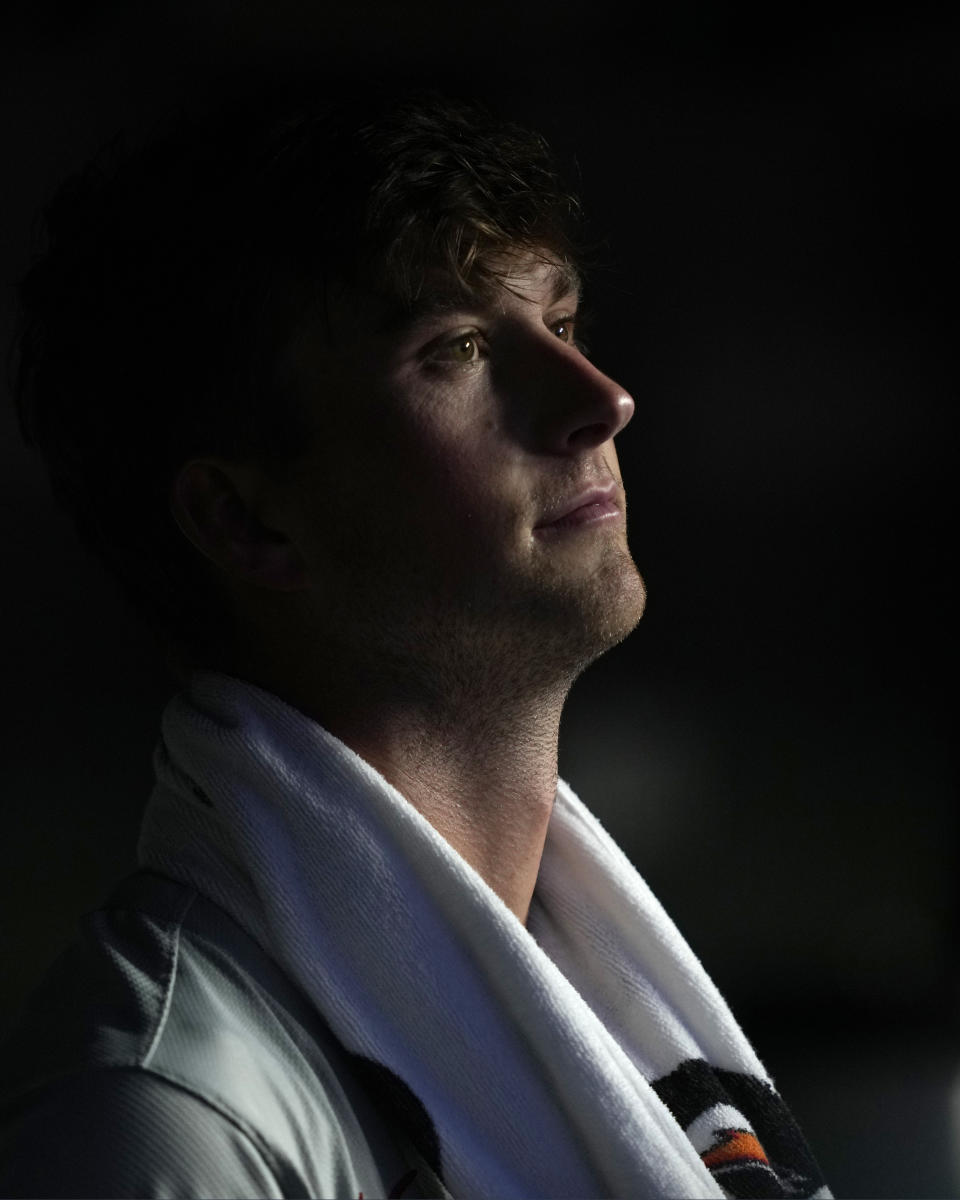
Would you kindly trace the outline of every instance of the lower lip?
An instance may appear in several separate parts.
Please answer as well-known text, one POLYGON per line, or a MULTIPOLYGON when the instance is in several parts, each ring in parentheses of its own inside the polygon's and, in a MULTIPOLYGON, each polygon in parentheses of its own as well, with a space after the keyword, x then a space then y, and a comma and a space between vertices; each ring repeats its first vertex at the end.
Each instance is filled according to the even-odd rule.
POLYGON ((611 500, 604 500, 583 505, 556 521, 535 528, 535 533, 542 535, 558 534, 567 531, 587 528, 616 519, 620 516, 620 508, 611 500))

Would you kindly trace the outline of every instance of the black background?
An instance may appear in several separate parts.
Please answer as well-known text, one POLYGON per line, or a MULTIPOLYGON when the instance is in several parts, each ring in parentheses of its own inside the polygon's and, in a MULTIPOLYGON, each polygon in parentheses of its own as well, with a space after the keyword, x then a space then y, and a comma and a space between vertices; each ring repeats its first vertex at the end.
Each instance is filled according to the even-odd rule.
MULTIPOLYGON (((657 14, 566 2, 484 6, 284 3, 51 4, 6 9, 0 44, 1 249, 4 330, 12 312, 10 285, 28 261, 33 213, 57 182, 112 134, 245 77, 293 72, 408 77, 480 96, 545 133, 576 176, 595 232, 608 240, 607 265, 592 281, 594 359, 634 393, 638 413, 620 441, 633 549, 651 596, 641 629, 579 682, 564 718, 561 770, 638 864, 732 1003, 807 1134, 838 1196, 955 1195, 950 1098, 957 1072, 957 842, 948 717, 953 654, 950 516, 957 388, 955 316, 960 27, 933 9, 892 13, 805 10, 794 19, 684 3, 657 14)), ((3 693, 3 1021, 68 934, 75 917, 130 868, 160 709, 171 689, 151 648, 52 506, 41 469, 21 448, 8 402, 0 412, 3 693)))

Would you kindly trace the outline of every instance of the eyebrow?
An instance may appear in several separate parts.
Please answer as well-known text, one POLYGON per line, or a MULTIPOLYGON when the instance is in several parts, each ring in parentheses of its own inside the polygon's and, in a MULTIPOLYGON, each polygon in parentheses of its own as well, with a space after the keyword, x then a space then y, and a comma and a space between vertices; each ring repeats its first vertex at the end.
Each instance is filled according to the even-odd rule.
MULTIPOLYGON (((455 286, 451 280, 437 287, 427 289, 410 303, 392 309, 377 326, 377 333, 393 333, 443 315, 488 304, 490 300, 485 293, 455 286)), ((551 288, 547 300, 548 305, 554 304, 565 296, 574 294, 579 302, 582 290, 581 277, 573 266, 565 264, 551 264, 550 271, 551 288)))

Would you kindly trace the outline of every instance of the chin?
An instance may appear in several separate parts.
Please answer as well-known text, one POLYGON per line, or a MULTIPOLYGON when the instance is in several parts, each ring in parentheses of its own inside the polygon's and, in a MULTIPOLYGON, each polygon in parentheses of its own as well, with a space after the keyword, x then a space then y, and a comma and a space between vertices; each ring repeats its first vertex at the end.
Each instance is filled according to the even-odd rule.
POLYGON ((607 554, 585 574, 578 576, 555 576, 548 580, 539 580, 542 586, 537 598, 530 597, 526 608, 525 637, 544 663, 551 660, 560 668, 576 674, 624 639, 635 629, 643 614, 646 598, 644 582, 627 549, 619 547, 607 554))
POLYGON ((644 612, 646 600, 646 589, 640 573, 627 554, 627 560, 611 579, 607 573, 602 573, 595 581, 587 611, 584 615, 584 632, 588 634, 595 631, 598 645, 597 656, 624 640, 637 626, 644 612))

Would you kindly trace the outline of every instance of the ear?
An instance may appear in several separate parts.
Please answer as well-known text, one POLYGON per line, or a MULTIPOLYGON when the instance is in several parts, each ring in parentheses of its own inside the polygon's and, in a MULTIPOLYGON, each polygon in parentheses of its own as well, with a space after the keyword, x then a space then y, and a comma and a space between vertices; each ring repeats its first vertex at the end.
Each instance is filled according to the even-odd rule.
POLYGON ((296 591, 305 587, 307 580, 306 566, 299 550, 281 529, 271 527, 262 521, 264 482, 262 472, 254 467, 212 459, 196 459, 184 464, 171 486, 169 499, 171 512, 181 531, 202 554, 226 573, 257 587, 280 591, 296 591))

